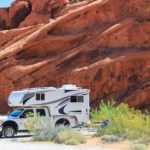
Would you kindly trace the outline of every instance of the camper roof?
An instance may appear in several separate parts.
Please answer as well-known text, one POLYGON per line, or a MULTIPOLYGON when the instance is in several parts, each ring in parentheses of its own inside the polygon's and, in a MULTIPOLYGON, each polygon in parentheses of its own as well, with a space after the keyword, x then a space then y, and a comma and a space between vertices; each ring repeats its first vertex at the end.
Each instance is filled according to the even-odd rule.
POLYGON ((56 88, 54 87, 36 87, 34 88, 29 88, 21 90, 23 91, 44 91, 47 90, 45 91, 50 90, 56 90, 56 88))
POLYGON ((59 90, 77 90, 82 88, 75 86, 77 85, 70 84, 66 84, 64 85, 63 86, 59 88, 51 87, 40 87, 30 88, 24 89, 20 91, 13 91, 16 92, 23 92, 21 91, 26 92, 37 92, 48 91, 52 90, 52 91, 61 89, 59 90))

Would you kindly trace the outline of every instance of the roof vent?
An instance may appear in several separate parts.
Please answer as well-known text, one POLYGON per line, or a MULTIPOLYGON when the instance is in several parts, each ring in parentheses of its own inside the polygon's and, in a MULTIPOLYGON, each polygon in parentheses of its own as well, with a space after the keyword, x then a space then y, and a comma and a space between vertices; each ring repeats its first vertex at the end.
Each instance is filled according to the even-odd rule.
POLYGON ((71 84, 65 84, 67 85, 63 85, 60 89, 69 90, 77 90, 79 88, 75 85, 71 84))

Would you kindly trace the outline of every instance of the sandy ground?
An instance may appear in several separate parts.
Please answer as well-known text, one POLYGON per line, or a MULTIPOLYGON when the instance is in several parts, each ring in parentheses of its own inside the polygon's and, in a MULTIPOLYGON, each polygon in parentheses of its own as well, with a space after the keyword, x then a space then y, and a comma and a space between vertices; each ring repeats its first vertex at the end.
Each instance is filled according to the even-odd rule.
MULTIPOLYGON (((64 145, 52 143, 53 142, 31 142, 31 136, 27 134, 18 134, 15 138, 7 139, 4 138, 0 139, 0 150, 22 150, 26 149, 30 150, 28 147, 31 147, 31 150, 48 150, 48 149, 51 150, 59 148, 62 150, 131 150, 132 145, 133 147, 133 142, 129 141, 116 142, 112 143, 104 143, 100 138, 94 137, 89 137, 88 136, 87 141, 85 144, 81 144, 76 146, 71 146, 69 147, 64 145), (41 146, 42 148, 42 149, 40 148, 41 146)), ((150 146, 149 146, 147 150, 150 150, 150 146)))
MULTIPOLYGON (((135 143, 132 141, 133 142, 129 141, 125 141, 110 143, 106 143, 100 140, 102 139, 96 137, 92 138, 90 137, 88 138, 86 143, 81 145, 77 145, 80 147, 98 147, 105 148, 113 150, 131 150, 131 148, 135 143)), ((150 150, 150 145, 149 145, 147 150, 150 150)))
POLYGON ((79 148, 81 147, 71 146, 61 145, 55 144, 41 143, 23 142, 12 142, 0 141, 0 150, 110 150, 112 149, 108 149, 97 147, 98 148, 90 147, 85 147, 79 148))
POLYGON ((78 146, 81 147, 95 147, 108 148, 114 150, 126 150, 130 149, 133 144, 132 143, 128 141, 118 142, 110 143, 106 143, 100 140, 102 139, 98 138, 88 138, 87 141, 87 143, 80 145, 78 146))

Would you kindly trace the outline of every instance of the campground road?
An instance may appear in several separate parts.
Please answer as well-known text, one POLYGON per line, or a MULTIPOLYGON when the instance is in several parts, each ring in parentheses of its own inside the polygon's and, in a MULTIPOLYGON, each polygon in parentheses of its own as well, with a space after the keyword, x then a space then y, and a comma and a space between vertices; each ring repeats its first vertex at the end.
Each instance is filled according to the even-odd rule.
POLYGON ((100 148, 96 148, 92 147, 88 148, 73 146, 60 145, 56 144, 37 143, 23 142, 15 142, 4 140, 0 140, 0 150, 109 150, 111 149, 100 148))

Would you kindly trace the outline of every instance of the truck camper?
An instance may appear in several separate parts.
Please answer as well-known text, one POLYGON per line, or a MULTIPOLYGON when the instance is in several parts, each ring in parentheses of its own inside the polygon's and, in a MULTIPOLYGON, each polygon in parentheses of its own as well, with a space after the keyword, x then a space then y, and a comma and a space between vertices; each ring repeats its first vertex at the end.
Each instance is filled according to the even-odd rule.
POLYGON ((18 91, 13 91, 10 95, 8 99, 8 105, 11 107, 18 108, 12 112, 7 116, 0 117, 0 136, 8 137, 12 137, 20 131, 25 131, 26 129, 24 125, 28 115, 29 113, 33 114, 29 117, 34 120, 37 116, 41 119, 42 119, 47 116, 48 120, 48 125, 58 126, 59 125, 66 125, 72 127, 74 127, 81 123, 88 124, 90 123, 89 118, 89 113, 90 109, 89 104, 89 96, 90 90, 88 89, 83 89, 76 86, 76 85, 69 84, 67 85, 63 85, 63 86, 59 88, 51 87, 41 87, 25 89, 18 91))

